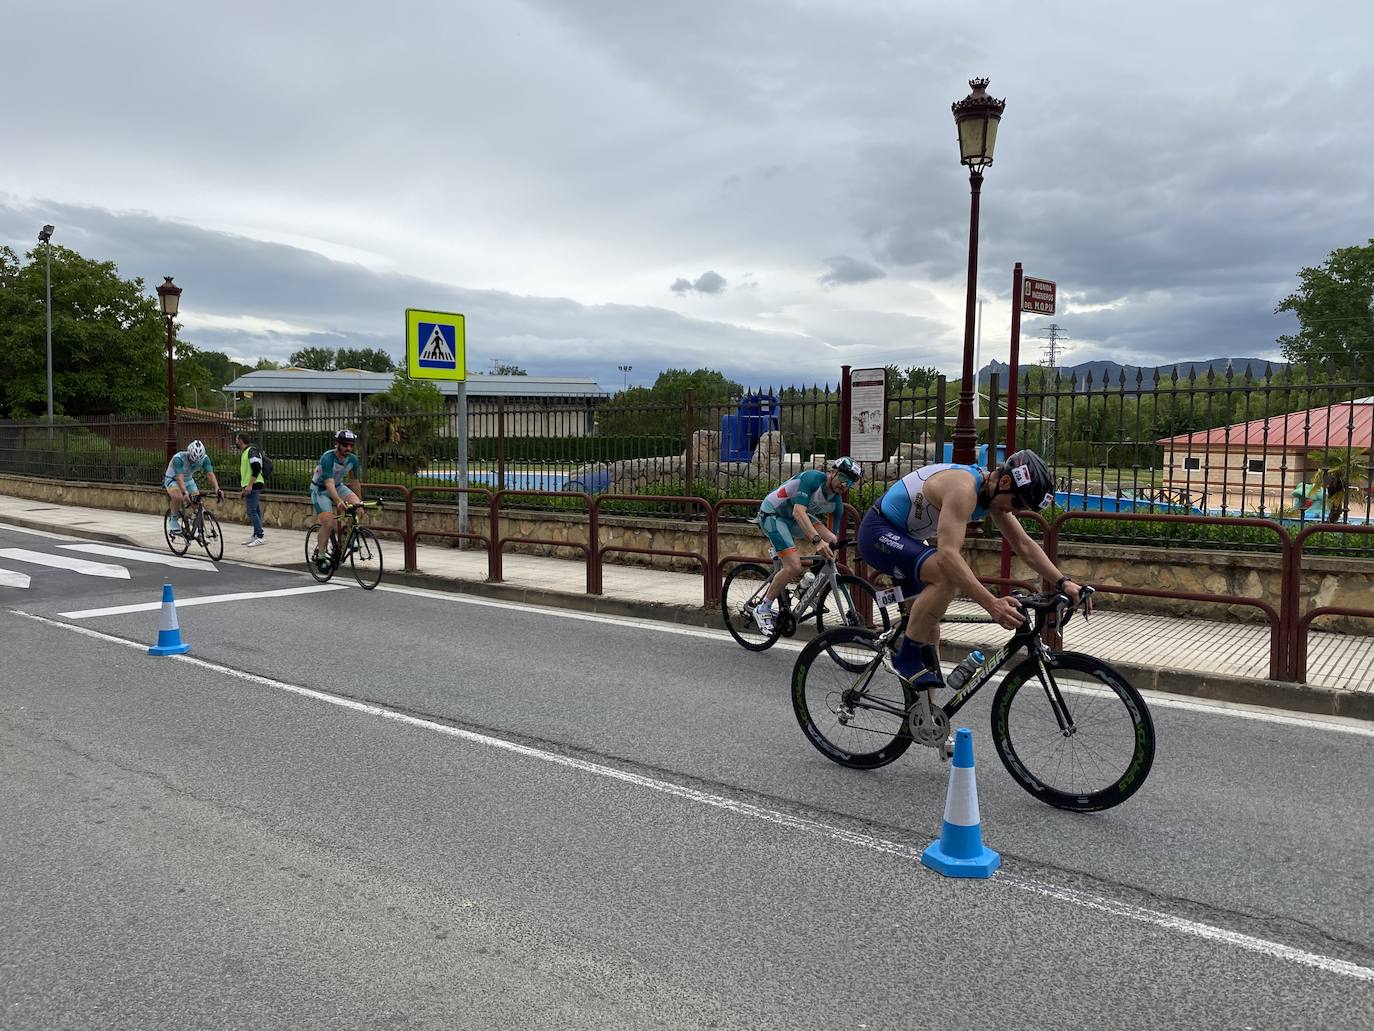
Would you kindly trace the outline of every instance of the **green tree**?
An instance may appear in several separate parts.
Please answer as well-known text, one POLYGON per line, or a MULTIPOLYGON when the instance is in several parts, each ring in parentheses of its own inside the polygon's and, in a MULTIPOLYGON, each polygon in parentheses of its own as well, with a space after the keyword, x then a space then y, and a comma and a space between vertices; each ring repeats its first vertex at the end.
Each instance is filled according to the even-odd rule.
POLYGON ((372 396, 368 401, 368 461, 375 466, 413 474, 430 461, 438 445, 441 428, 446 424, 443 395, 433 383, 410 378, 405 372, 398 370, 388 391, 372 396))
POLYGON ((887 387, 889 395, 913 393, 924 393, 933 387, 939 375, 938 370, 931 366, 922 367, 910 366, 903 369, 894 364, 890 364, 885 367, 887 371, 887 387))
POLYGON ((517 365, 507 363, 497 362, 493 364, 491 375, 527 376, 529 372, 517 365))
POLYGON ((278 362, 267 358, 260 358, 253 367, 253 371, 273 371, 281 369, 282 365, 278 362))
MULTIPOLYGON (((155 297, 144 293, 142 279, 121 279, 114 263, 92 260, 67 247, 53 245, 51 254, 54 411, 69 416, 101 415, 116 412, 152 412, 165 406, 165 324, 155 297)), ((46 413, 46 357, 44 267, 46 256, 41 248, 27 254, 24 262, 11 248, 0 248, 0 417, 28 417, 46 413)))
POLYGON ((651 388, 636 387, 621 392, 597 411, 597 433, 608 436, 627 435, 680 436, 686 433, 686 405, 688 390, 692 391, 694 428, 710 428, 713 420, 718 426, 720 410, 744 394, 744 388, 717 371, 702 368, 697 370, 672 369, 661 372, 651 388))
POLYGON ((387 352, 379 348, 340 348, 336 353, 333 368, 340 369, 350 368, 376 372, 393 372, 396 368, 395 362, 387 352))
POLYGON ((1300 327, 1296 334, 1281 336, 1278 340, 1286 357, 1293 361, 1335 360, 1364 377, 1374 376, 1374 238, 1368 244, 1335 249, 1320 267, 1303 267, 1298 274, 1300 288, 1277 304, 1276 313, 1291 312, 1297 316, 1300 327))
POLYGON ((294 367, 322 371, 333 371, 336 367, 337 352, 333 349, 325 347, 306 347, 292 353, 289 358, 289 364, 294 367))

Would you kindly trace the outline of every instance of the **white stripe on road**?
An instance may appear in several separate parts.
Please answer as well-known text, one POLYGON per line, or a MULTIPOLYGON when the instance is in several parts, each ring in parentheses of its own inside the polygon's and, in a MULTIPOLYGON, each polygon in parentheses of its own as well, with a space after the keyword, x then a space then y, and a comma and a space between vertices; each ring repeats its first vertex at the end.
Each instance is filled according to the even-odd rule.
POLYGON ((30 585, 30 578, 28 574, 18 572, 4 569, 0 569, 0 586, 27 589, 30 585))
POLYGON ((65 569, 84 575, 110 578, 131 579, 128 570, 122 566, 85 560, 63 555, 59 555, 14 548, 0 549, 0 557, 40 565, 65 569))
MULTIPOLYGON (((409 595, 457 603, 532 613, 577 621, 582 621, 723 642, 734 648, 738 647, 726 631, 680 625, 655 620, 613 616, 504 601, 456 593, 404 586, 381 584, 377 591, 409 595)), ((1142 690, 1151 708, 1168 708, 1214 716, 1232 717, 1274 724, 1337 732, 1374 738, 1374 727, 1367 721, 1354 718, 1292 712, 1279 712, 1259 706, 1186 698, 1150 690, 1142 690)), ((799 652, 805 645, 797 641, 779 640, 772 650, 799 652)), ((995 678, 989 686, 998 683, 995 678)))
POLYGON ((59 546, 64 550, 78 551, 91 554, 97 554, 129 560, 218 573, 217 568, 212 561, 182 557, 169 554, 137 550, 102 544, 68 544, 59 546))
MULTIPOLYGON (((184 655, 172 658, 234 678, 483 746, 617 781, 783 827, 910 860, 915 870, 923 848, 885 839, 627 771, 433 721, 380 706, 281 681, 184 655)), ((1356 980, 1374 983, 1374 969, 1276 942, 1038 880, 1000 873, 990 883, 995 886, 1006 886, 1169 931, 1233 947, 1356 980)), ((145 651, 146 645, 18 610, 9 610, 11 614, 103 641, 145 651)))
MULTIPOLYGON (((254 592, 247 592, 197 597, 176 600, 175 605, 179 608, 256 599, 267 599, 287 596, 308 594, 349 589, 344 584, 325 584, 294 588, 254 592)), ((59 613, 64 618, 81 619, 148 611, 160 610, 162 602, 158 601, 59 613)))

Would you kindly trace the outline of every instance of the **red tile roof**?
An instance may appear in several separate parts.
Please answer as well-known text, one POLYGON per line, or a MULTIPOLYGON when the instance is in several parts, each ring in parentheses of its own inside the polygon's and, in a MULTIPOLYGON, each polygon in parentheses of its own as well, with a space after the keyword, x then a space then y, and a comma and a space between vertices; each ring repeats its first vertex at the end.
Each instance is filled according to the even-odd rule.
POLYGON ((1201 430, 1156 440, 1158 444, 1199 448, 1226 447, 1230 449, 1281 450, 1346 449, 1366 450, 1374 446, 1374 398, 1363 398, 1358 400, 1206 430, 1201 430))

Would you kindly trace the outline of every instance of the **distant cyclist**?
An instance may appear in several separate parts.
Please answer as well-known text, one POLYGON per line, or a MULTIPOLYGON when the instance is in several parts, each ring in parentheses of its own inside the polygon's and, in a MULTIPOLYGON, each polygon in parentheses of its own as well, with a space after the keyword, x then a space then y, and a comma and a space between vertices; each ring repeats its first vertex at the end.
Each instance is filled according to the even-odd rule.
POLYGON ((863 474, 859 464, 850 457, 840 457, 831 463, 828 471, 814 469, 805 471, 783 483, 763 500, 756 520, 781 562, 781 568, 770 582, 765 599, 754 608, 753 619, 763 632, 772 634, 777 613, 773 604, 786 587, 798 580, 802 574, 802 563, 795 544, 799 540, 805 540, 816 546, 819 554, 828 559, 835 557, 831 547, 839 541, 834 531, 839 525, 849 488, 860 481, 863 474), (813 516, 829 518, 830 526, 813 520, 813 516))
POLYGON ((932 464, 913 471, 891 486, 866 514, 859 529, 858 546, 862 559, 877 571, 888 573, 907 598, 916 598, 893 661, 901 677, 918 685, 934 689, 943 683, 938 659, 939 623, 957 593, 976 600, 1004 629, 1015 629, 1026 620, 1019 603, 1014 598, 994 596, 978 579, 962 553, 967 525, 990 515, 1014 551, 1032 568, 1077 604, 1081 587, 1062 573, 1020 524, 1016 511, 1041 511, 1054 501, 1054 479, 1036 452, 1021 449, 997 467, 986 470, 973 465, 932 464))
POLYGON ((200 440, 192 440, 185 449, 174 454, 164 473, 163 486, 169 497, 171 512, 170 529, 175 533, 181 530, 180 515, 189 496, 200 493, 194 477, 197 472, 204 472, 216 494, 217 500, 221 500, 223 495, 205 446, 200 440))
POLYGON ((356 434, 344 428, 336 433, 334 447, 322 455, 312 474, 310 496, 320 522, 314 561, 321 572, 329 572, 328 540, 335 520, 335 509, 361 503, 360 462, 353 452, 357 439, 356 434))

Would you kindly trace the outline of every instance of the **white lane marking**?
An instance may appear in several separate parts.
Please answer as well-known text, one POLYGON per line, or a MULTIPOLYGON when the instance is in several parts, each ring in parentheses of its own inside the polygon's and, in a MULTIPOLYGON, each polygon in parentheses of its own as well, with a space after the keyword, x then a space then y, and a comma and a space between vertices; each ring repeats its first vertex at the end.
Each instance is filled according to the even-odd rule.
MULTIPOLYGON (((264 599, 349 589, 344 584, 325 584, 293 588, 254 592, 245 592, 178 599, 175 603, 178 608, 255 599, 264 599)), ((161 601, 58 613, 64 618, 81 619, 157 610, 161 609, 161 601)))
POLYGON ((85 560, 63 555, 51 554, 16 548, 0 548, 0 557, 40 565, 70 570, 79 574, 107 578, 131 579, 128 570, 122 566, 85 560))
MULTIPOLYGON (((269 678, 186 655, 171 658, 241 680, 502 751, 621 782, 779 826, 910 860, 915 867, 923 849, 661 780, 425 719, 380 706, 269 678)), ((995 886, 1007 886, 1110 915, 1317 969, 1356 980, 1374 983, 1374 969, 1287 945, 1035 879, 1000 873, 990 883, 995 886)), ((12 614, 99 640, 145 651, 144 644, 18 610, 8 610, 12 614)))
POLYGON ((0 569, 0 586, 26 589, 30 587, 30 578, 28 574, 4 569, 0 569))
POLYGON ((102 555, 129 560, 216 573, 219 571, 212 561, 182 557, 169 554, 138 550, 102 544, 83 543, 60 545, 61 549, 102 555))
MULTIPOLYGON (((396 585, 382 584, 376 590, 459 603, 546 615, 564 619, 597 623, 723 642, 734 648, 739 647, 726 631, 700 627, 690 627, 652 620, 621 617, 503 601, 469 595, 396 585)), ((1212 716, 1240 718, 1283 725, 1330 731, 1374 738, 1374 728, 1369 722, 1353 718, 1297 712, 1279 712, 1257 706, 1186 698, 1148 690, 1143 692, 1151 707, 1170 708, 1212 716)), ((796 641, 779 640, 771 649, 798 653, 805 645, 796 641)), ((998 681, 995 677, 987 687, 994 687, 998 681)))

